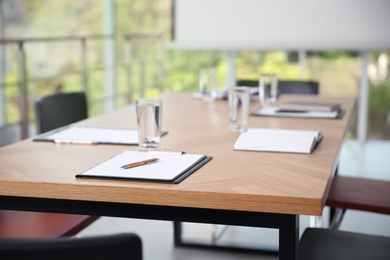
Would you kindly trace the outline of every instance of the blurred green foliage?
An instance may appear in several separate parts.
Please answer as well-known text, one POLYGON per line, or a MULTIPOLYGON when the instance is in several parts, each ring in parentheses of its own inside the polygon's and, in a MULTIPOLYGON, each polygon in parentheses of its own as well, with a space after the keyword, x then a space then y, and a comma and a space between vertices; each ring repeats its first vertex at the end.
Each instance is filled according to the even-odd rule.
POLYGON ((387 117, 390 112, 390 83, 386 82, 383 82, 378 84, 370 86, 369 97, 369 107, 372 112, 370 113, 378 117, 387 117))
MULTIPOLYGON (((134 37, 141 35, 159 35, 158 40, 171 41, 172 12, 172 0, 112 0, 115 4, 115 41, 117 61, 116 75, 117 81, 115 102, 116 106, 121 107, 141 96, 154 96, 164 91, 198 91, 198 75, 201 68, 208 67, 216 67, 218 86, 225 87, 227 66, 224 51, 192 50, 166 50, 161 54, 157 45, 158 41, 132 41, 132 49, 131 72, 125 54, 126 40, 129 36, 134 37)), ((20 18, 18 30, 11 26, 6 32, 7 37, 18 38, 99 35, 103 34, 104 1, 82 0, 77 1, 61 0, 26 0, 21 2, 20 10, 23 15, 20 18)), ((59 91, 82 91, 80 48, 79 42, 60 42, 62 43, 33 44, 28 51, 28 60, 27 69, 30 78, 35 78, 29 83, 30 103, 37 97, 59 91)), ((258 79, 260 73, 277 73, 281 79, 311 79, 310 71, 300 71, 296 53, 249 51, 239 51, 235 62, 237 79, 258 79)), ((96 115, 104 112, 103 100, 105 95, 104 90, 105 81, 103 68, 104 62, 104 41, 100 40, 88 41, 88 99, 90 103, 90 115, 96 115)), ((7 87, 7 122, 15 122, 19 120, 19 100, 17 87, 7 87)), ((354 54, 343 52, 330 51, 318 53, 309 53, 309 55, 332 59, 354 54)), ((7 82, 18 82, 16 68, 7 70, 7 82)), ((14 59, 17 53, 15 49, 14 59)))

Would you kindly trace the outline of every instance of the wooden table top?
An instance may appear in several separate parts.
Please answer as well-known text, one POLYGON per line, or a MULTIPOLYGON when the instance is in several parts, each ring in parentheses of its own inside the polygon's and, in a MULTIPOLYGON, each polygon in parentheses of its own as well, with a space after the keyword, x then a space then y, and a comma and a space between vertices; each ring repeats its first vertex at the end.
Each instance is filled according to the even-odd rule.
MULTIPOLYGON (((42 142, 34 142, 30 139, 0 148, 0 195, 30 197, 127 203, 236 210, 245 211, 313 215, 321 215, 344 138, 355 103, 355 97, 329 98, 313 96, 283 96, 281 101, 306 99, 324 101, 340 102, 346 114, 340 119, 308 119, 250 116, 248 127, 311 130, 321 131, 325 137, 311 154, 276 153, 262 152, 234 151, 233 146, 240 133, 231 132, 229 126, 227 101, 220 100, 213 103, 208 103, 194 98, 188 93, 163 94, 163 129, 170 133, 162 138, 161 146, 173 148, 190 153, 205 154, 214 157, 211 161, 179 184, 166 184, 130 181, 106 180, 76 179, 75 175, 96 165, 125 150, 138 150, 138 146, 57 144, 42 142)), ((134 106, 129 106, 107 114, 77 123, 78 126, 86 126, 129 129, 136 129, 136 119, 134 106)), ((251 102, 252 110, 259 102, 251 102)))

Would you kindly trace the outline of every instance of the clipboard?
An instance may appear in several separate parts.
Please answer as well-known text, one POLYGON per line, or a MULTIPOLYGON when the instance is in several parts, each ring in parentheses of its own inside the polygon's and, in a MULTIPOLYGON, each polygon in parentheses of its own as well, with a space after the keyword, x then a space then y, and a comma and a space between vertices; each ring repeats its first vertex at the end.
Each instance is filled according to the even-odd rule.
MULTIPOLYGON (((138 134, 137 130, 119 129, 103 128, 87 127, 66 126, 50 131, 33 138, 33 141, 50 142, 68 144, 103 144, 126 145, 138 145, 138 134)), ((165 136, 168 132, 166 131, 162 131, 161 136, 165 136)))
POLYGON ((344 110, 339 109, 341 110, 327 112, 315 111, 303 111, 285 110, 281 110, 277 107, 271 107, 263 108, 259 107, 252 111, 251 114, 253 116, 263 116, 280 117, 299 118, 303 118, 326 119, 341 119, 344 114, 344 110))
POLYGON ((210 156, 199 154, 185 154, 181 155, 161 154, 153 154, 136 151, 125 151, 83 172, 76 175, 76 178, 104 179, 113 180, 126 180, 131 181, 154 182, 173 184, 178 184, 212 159, 210 156), (122 165, 146 160, 153 158, 158 158, 157 163, 148 164, 132 168, 126 169, 121 168, 122 165))

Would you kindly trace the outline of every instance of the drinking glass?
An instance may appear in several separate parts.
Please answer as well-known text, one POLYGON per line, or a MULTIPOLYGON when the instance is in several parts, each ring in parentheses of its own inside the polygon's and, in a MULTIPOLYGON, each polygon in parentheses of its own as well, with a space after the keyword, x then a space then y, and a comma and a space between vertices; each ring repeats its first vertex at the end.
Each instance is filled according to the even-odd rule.
POLYGON ((229 111, 230 129, 235 132, 243 132, 247 130, 248 126, 249 109, 250 103, 250 91, 248 87, 233 87, 229 92, 229 111))
POLYGON ((159 148, 161 136, 162 107, 162 99, 140 99, 136 101, 136 107, 138 128, 139 146, 139 150, 154 150, 159 148))
POLYGON ((276 74, 261 74, 259 80, 259 96, 260 106, 264 108, 267 107, 271 106, 276 102, 278 93, 278 79, 276 74))
POLYGON ((199 91, 202 95, 203 99, 208 100, 214 100, 217 96, 218 92, 217 91, 217 86, 216 69, 214 68, 204 68, 200 70, 199 77, 199 91))

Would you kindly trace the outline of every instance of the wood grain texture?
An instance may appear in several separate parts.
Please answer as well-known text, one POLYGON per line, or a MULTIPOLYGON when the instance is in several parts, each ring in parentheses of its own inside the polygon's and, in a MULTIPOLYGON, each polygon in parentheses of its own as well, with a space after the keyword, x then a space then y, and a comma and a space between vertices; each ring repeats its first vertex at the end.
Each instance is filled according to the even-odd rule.
MULTIPOLYGON (((188 153, 197 153, 206 154, 213 157, 211 161, 179 184, 161 184, 142 182, 76 179, 75 175, 88 169, 125 150, 138 150, 137 146, 56 144, 33 141, 29 139, 0 149, 0 195, 20 196, 95 201, 101 201, 201 208, 210 208, 262 212, 315 215, 321 215, 338 159, 339 153, 355 102, 354 97, 332 98, 305 96, 282 96, 281 101, 294 100, 317 99, 322 102, 341 102, 345 114, 342 119, 312 119, 261 117, 250 116, 249 127, 312 130, 322 131, 324 138, 312 154, 275 153, 242 151, 233 151, 233 145, 240 134, 229 131, 228 106, 225 100, 208 103, 193 98, 187 93, 163 94, 163 114, 162 129, 170 132, 161 140, 161 146, 182 150, 188 153)), ((136 129, 136 119, 134 107, 129 106, 108 114, 77 123, 77 125, 128 129, 136 129)), ((251 102, 252 109, 257 106, 257 102, 251 102)))

